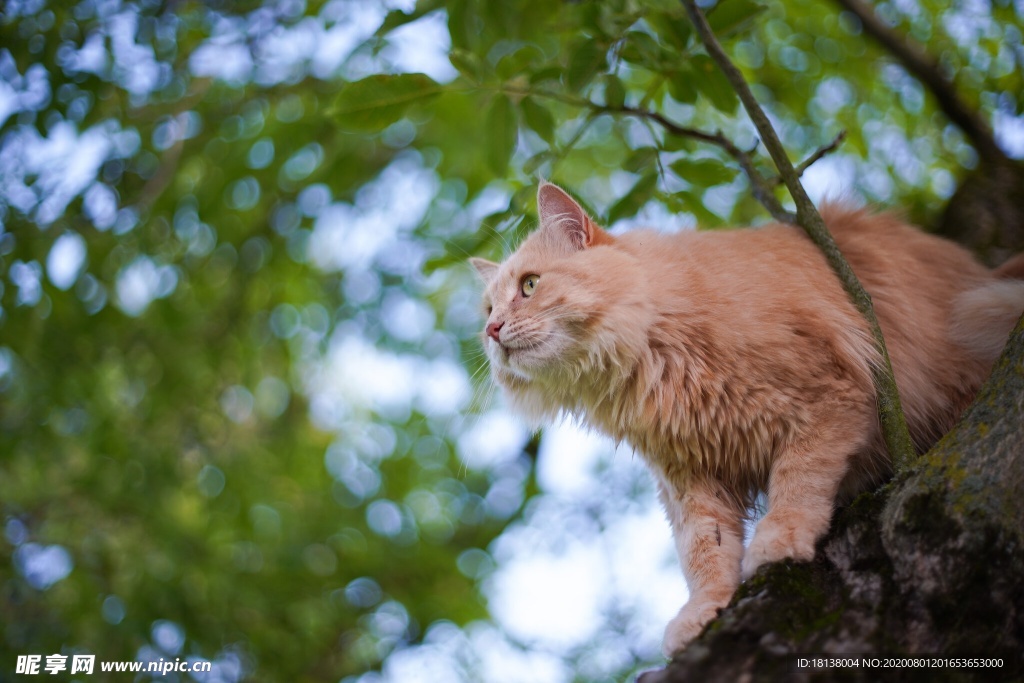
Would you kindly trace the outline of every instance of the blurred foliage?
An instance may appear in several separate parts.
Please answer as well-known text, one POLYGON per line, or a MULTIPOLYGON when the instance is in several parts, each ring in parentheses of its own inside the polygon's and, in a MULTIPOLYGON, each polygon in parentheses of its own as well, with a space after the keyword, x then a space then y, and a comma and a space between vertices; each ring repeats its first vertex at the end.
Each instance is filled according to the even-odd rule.
MULTIPOLYGON (((461 624, 487 617, 474 562, 536 491, 527 452, 503 467, 470 466, 458 455, 463 416, 487 402, 462 400, 435 411, 424 374, 396 403, 339 384, 337 362, 358 362, 338 351, 352 337, 392 359, 460 363, 482 383, 472 276, 460 263, 471 253, 498 258, 528 227, 537 176, 571 187, 604 223, 667 215, 711 227, 765 218, 736 163, 718 148, 666 133, 655 120, 625 113, 626 107, 661 113, 681 125, 723 132, 746 150, 756 146, 733 93, 697 44, 679 4, 671 0, 609 0, 598 2, 427 0, 393 9, 361 0, 250 2, 7 1, 0 22, 0 494, 6 537, 0 544, 3 626, 0 670, 12 669, 16 654, 85 651, 109 660, 151 656, 198 656, 219 662, 218 680, 321 681, 377 669, 393 649, 415 641, 439 619, 461 624), (450 66, 419 74, 400 37, 432 20, 448 28, 450 66)), ((864 199, 905 207, 918 220, 936 213, 975 157, 919 85, 828 2, 725 0, 707 9, 713 25, 776 118, 794 159, 804 158, 844 129, 848 138, 834 158, 864 199)), ((1018 117, 1023 107, 1021 5, 955 6, 930 1, 878 4, 885 19, 926 45, 986 116, 1018 117)))

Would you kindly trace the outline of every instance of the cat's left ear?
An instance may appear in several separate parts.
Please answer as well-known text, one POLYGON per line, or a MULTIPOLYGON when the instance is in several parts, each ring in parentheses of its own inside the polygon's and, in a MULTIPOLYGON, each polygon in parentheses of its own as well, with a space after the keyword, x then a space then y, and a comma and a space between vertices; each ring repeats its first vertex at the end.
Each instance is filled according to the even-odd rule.
POLYGON ((608 240, 608 236, 593 222, 584 210, 570 195, 554 184, 542 182, 538 191, 538 208, 542 229, 557 231, 559 237, 567 241, 573 249, 580 250, 608 240))
POLYGON ((494 279, 500 266, 498 264, 482 258, 473 257, 469 259, 470 264, 474 267, 485 285, 489 285, 494 279))

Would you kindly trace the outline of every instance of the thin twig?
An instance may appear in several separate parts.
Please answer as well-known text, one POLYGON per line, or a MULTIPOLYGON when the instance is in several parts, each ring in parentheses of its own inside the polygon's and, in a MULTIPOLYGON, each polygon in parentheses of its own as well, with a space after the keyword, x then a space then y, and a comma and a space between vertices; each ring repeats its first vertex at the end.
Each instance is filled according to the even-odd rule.
MULTIPOLYGON (((795 170, 798 177, 802 177, 808 168, 819 160, 839 147, 846 137, 846 130, 839 133, 831 142, 818 148, 815 152, 802 162, 796 166, 795 170)), ((776 176, 767 181, 771 187, 776 187, 780 185, 784 182, 781 176, 776 176)))
MULTIPOLYGON (((661 152, 665 150, 659 146, 658 151, 655 155, 655 159, 658 169, 658 174, 662 184, 667 186, 667 175, 661 159, 661 152)), ((654 124, 648 119, 644 119, 643 124, 655 140, 657 139, 657 135, 654 124)))
POLYGON ((835 0, 837 4, 857 17, 866 32, 877 40, 882 46, 896 57, 908 71, 925 85, 936 98, 941 109, 967 136, 982 159, 996 163, 1004 163, 1008 159, 996 143, 991 127, 978 113, 961 99, 952 81, 944 74, 936 61, 918 44, 908 37, 900 35, 881 21, 871 8, 860 0, 835 0))
POLYGON ((869 324, 882 362, 874 371, 874 377, 879 415, 883 434, 895 471, 902 471, 912 461, 915 452, 908 431, 885 342, 868 293, 863 288, 849 264, 843 257, 820 215, 801 184, 798 175, 769 119, 757 101, 741 73, 728 57, 714 35, 706 19, 693 0, 681 0, 709 54, 722 70, 739 97, 773 160, 796 205, 798 223, 821 250, 840 279, 845 290, 869 324))
POLYGON ((717 146, 722 149, 738 163, 748 178, 755 198, 762 204, 777 221, 796 224, 796 216, 785 209, 776 197, 773 190, 777 184, 766 179, 757 169, 750 152, 745 152, 719 131, 713 133, 679 124, 669 119, 660 113, 640 107, 627 105, 613 106, 598 104, 590 100, 558 92, 516 87, 506 83, 500 90, 509 96, 531 96, 552 99, 574 106, 587 109, 596 114, 626 115, 656 122, 668 132, 680 137, 686 137, 717 146))
POLYGON ((604 113, 628 115, 655 121, 667 131, 677 136, 691 138, 720 147, 738 163, 750 181, 753 194, 775 219, 781 222, 794 223, 796 218, 792 213, 785 210, 774 194, 771 183, 758 171, 750 153, 742 150, 719 131, 713 133, 681 125, 657 112, 631 106, 610 107, 591 103, 591 106, 604 113))

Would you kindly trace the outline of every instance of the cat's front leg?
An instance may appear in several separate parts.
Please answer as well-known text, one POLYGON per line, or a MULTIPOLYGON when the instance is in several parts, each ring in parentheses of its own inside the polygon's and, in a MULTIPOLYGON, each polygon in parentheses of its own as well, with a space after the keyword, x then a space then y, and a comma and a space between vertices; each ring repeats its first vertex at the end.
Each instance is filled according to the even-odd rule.
POLYGON ((660 493, 673 530, 675 543, 689 591, 689 600, 667 627, 663 642, 663 653, 670 657, 682 650, 728 603, 740 581, 740 564, 743 552, 743 508, 737 505, 735 498, 715 481, 697 481, 688 484, 684 492, 675 491, 670 484, 663 484, 660 493))
POLYGON ((791 445, 778 455, 770 473, 767 493, 768 511, 758 523, 751 541, 743 557, 742 572, 744 579, 750 578, 761 565, 789 558, 799 561, 810 561, 814 558, 816 542, 828 531, 840 483, 848 470, 853 453, 862 448, 872 415, 868 410, 853 405, 835 409, 837 414, 845 415, 843 420, 833 422, 812 437, 791 445))

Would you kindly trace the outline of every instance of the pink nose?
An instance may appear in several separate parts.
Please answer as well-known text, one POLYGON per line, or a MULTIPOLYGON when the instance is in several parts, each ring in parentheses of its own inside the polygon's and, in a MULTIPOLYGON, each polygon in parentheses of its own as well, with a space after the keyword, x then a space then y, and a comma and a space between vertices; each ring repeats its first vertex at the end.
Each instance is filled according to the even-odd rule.
POLYGON ((500 342, 499 333, 504 324, 503 320, 500 322, 494 321, 496 322, 490 322, 486 327, 486 334, 493 339, 498 342, 500 342))

